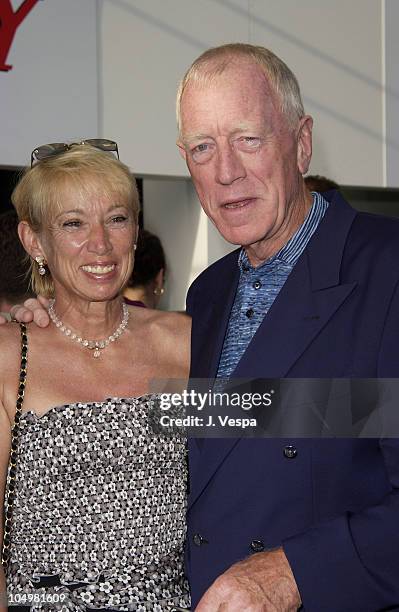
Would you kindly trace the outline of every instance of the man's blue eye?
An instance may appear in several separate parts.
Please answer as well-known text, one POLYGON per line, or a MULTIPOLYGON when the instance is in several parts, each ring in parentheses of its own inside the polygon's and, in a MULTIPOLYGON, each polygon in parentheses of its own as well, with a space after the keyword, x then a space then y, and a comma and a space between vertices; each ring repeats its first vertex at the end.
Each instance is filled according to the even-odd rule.
POLYGON ((204 152, 208 150, 208 147, 209 145, 205 143, 197 145, 194 149, 194 152, 204 152))
POLYGON ((190 152, 192 159, 197 163, 205 163, 211 159, 215 151, 215 144, 211 142, 206 142, 204 143, 200 143, 192 148, 190 152))

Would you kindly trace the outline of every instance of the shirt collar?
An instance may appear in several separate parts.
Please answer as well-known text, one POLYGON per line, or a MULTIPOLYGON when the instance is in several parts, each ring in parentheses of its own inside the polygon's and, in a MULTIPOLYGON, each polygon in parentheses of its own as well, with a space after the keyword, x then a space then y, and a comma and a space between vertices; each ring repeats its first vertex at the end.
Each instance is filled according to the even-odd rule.
POLYGON ((318 224, 323 216, 328 205, 328 201, 318 192, 312 192, 313 200, 312 205, 303 223, 285 245, 276 253, 255 269, 251 264, 244 248, 241 249, 238 260, 238 264, 241 271, 257 270, 258 271, 276 261, 282 262, 293 266, 303 251, 314 232, 318 224))

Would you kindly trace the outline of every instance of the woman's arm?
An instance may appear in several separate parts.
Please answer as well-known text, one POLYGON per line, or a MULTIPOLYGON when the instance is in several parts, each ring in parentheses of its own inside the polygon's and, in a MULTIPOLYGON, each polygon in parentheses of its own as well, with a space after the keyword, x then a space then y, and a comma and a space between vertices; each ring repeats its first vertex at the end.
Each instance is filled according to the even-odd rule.
MULTIPOLYGON (((4 509, 4 498, 7 473, 11 442, 11 426, 9 418, 0 397, 0 518, 0 550, 2 550, 3 543, 4 509)), ((0 612, 7 612, 6 582, 2 565, 0 563, 0 612)))

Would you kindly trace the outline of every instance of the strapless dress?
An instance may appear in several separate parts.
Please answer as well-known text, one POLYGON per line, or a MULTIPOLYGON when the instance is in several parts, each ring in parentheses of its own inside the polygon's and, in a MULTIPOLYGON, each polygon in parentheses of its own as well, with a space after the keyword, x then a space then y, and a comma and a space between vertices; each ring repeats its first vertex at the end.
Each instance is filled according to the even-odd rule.
POLYGON ((52 408, 41 417, 32 412, 23 413, 21 421, 15 500, 13 509, 10 562, 7 574, 7 591, 10 606, 28 606, 33 611, 73 611, 102 610, 163 612, 190 606, 189 589, 184 574, 183 552, 186 529, 185 523, 187 470, 186 459, 186 441, 184 435, 162 435, 152 433, 150 414, 156 405, 157 395, 136 398, 112 398, 101 402, 68 404, 52 408))

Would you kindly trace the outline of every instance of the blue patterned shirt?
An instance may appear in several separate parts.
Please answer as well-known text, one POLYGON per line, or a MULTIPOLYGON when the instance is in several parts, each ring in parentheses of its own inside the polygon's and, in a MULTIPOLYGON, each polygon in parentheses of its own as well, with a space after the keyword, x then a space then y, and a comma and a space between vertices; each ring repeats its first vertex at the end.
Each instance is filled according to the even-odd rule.
POLYGON ((236 367, 246 349, 284 284, 297 261, 317 228, 327 209, 329 204, 318 192, 312 192, 313 198, 313 204, 304 222, 283 248, 255 269, 250 263, 244 248, 240 253, 238 263, 240 270, 239 282, 227 329, 217 374, 218 377, 228 378, 236 367))

